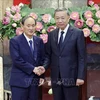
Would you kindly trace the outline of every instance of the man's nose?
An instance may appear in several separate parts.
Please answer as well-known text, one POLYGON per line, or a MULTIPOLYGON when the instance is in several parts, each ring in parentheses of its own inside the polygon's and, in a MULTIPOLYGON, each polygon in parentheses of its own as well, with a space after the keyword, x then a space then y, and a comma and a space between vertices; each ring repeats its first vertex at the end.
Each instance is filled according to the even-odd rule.
POLYGON ((62 22, 62 18, 61 20, 60 18, 58 22, 62 22))
POLYGON ((33 29, 32 25, 31 27, 30 25, 29 29, 33 29))

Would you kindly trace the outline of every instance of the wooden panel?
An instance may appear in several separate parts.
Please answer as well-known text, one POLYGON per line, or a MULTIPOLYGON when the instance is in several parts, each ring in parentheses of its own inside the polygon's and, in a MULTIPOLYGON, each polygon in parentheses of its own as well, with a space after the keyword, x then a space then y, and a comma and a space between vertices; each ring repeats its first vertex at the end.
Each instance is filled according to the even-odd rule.
POLYGON ((87 77, 87 93, 88 95, 86 96, 90 97, 91 96, 100 97, 100 70, 88 70, 87 77))
POLYGON ((2 0, 0 0, 0 21, 2 18, 2 11, 3 13, 2 8, 2 0))
POLYGON ((0 0, 0 18, 1 20, 3 16, 5 12, 5 10, 6 8, 12 6, 13 2, 13 0, 0 0))

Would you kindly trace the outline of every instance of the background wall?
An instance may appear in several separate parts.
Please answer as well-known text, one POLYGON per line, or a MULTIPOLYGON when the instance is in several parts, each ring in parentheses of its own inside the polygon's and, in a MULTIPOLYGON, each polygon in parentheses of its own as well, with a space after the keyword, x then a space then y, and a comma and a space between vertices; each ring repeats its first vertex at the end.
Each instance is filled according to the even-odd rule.
POLYGON ((83 1, 79 0, 31 0, 32 8, 54 8, 63 7, 67 8, 75 6, 77 7, 81 7, 85 5, 87 5, 87 0, 81 0, 83 1))
POLYGON ((4 14, 6 7, 8 7, 12 5, 13 4, 13 0, 0 0, 0 20, 1 20, 4 14))

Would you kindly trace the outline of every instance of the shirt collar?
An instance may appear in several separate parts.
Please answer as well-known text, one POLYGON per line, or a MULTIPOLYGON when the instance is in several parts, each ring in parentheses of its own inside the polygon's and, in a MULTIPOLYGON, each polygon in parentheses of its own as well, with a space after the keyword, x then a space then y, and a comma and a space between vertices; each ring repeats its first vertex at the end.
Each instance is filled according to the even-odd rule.
POLYGON ((30 38, 27 37, 25 33, 24 34, 24 35, 28 43, 31 39, 33 41, 33 38, 30 39, 30 38))
POLYGON ((61 31, 64 31, 64 33, 67 33, 69 27, 69 23, 64 30, 61 30, 60 28, 59 33, 61 33, 61 31))

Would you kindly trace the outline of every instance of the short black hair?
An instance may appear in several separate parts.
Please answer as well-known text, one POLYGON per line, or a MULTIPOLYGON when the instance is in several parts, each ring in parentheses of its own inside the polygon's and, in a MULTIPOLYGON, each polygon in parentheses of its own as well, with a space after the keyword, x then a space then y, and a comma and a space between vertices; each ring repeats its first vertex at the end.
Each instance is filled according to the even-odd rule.
POLYGON ((26 17, 22 18, 21 23, 24 25, 25 20, 29 18, 30 18, 34 19, 35 23, 36 26, 36 20, 31 16, 24 16, 26 17))
POLYGON ((70 16, 68 9, 64 8, 57 8, 54 12, 54 17, 56 13, 57 12, 62 11, 66 11, 67 15, 70 16))

